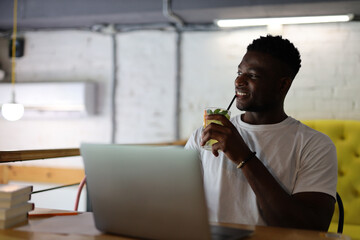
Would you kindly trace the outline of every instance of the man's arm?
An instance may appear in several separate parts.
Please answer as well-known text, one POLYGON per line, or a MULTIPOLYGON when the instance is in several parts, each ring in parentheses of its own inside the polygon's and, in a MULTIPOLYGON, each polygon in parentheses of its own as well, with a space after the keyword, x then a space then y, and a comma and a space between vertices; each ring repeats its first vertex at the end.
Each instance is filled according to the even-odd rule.
POLYGON ((299 228, 312 229, 316 230, 327 231, 333 214, 335 201, 333 197, 327 194, 318 192, 304 192, 291 195, 286 192, 279 184, 262 163, 256 157, 243 166, 242 170, 257 198, 258 204, 263 217, 267 224, 274 226, 299 228))
MULTIPOLYGON (((300 228, 312 229, 316 230, 327 231, 334 209, 335 199, 331 196, 324 193, 316 192, 304 192, 291 195, 286 192, 258 158, 254 157, 241 168, 256 196, 261 213, 265 221, 269 225, 274 226, 300 228)), ((251 155, 250 150, 235 127, 227 119, 220 115, 210 115, 208 119, 218 120, 222 122, 224 126, 215 124, 211 124, 203 131, 202 144, 211 139, 217 139, 219 142, 213 145, 213 154, 218 157, 218 150, 222 150, 230 160, 232 160, 237 165, 251 155)))

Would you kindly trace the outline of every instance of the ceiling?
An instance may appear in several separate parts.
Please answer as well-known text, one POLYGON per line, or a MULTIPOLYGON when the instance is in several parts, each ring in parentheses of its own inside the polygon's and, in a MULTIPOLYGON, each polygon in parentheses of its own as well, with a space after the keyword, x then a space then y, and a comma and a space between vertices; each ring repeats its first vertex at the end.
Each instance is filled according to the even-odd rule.
MULTIPOLYGON (((172 22, 162 14, 163 0, 18 0, 18 30, 53 28, 87 28, 99 24, 139 25, 140 24, 167 24, 172 22)), ((183 19, 186 24, 211 24, 214 19, 229 18, 268 17, 316 15, 341 14, 353 13, 360 16, 360 1, 348 0, 246 0, 172 0, 172 8, 173 12, 183 19)), ((0 0, 0 31, 8 31, 12 29, 13 19, 13 0, 0 0)))

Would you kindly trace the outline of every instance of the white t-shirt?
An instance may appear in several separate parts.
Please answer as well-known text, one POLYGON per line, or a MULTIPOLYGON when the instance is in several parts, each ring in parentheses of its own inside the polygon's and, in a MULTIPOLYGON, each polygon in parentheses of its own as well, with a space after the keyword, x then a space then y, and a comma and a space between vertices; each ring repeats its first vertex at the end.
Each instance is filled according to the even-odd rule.
MULTIPOLYGON (((329 137, 308 127, 300 122, 290 117, 279 123, 266 125, 253 125, 243 122, 240 115, 231 118, 231 120, 251 150, 256 152, 256 155, 289 194, 294 194, 300 192, 322 192, 330 195, 335 198, 336 194, 337 174, 337 165, 336 148, 329 137)), ((266 225, 260 214, 256 202, 256 197, 241 170, 236 168, 236 164, 227 158, 223 152, 219 152, 219 156, 215 157, 211 151, 205 150, 200 146, 202 128, 198 128, 192 135, 184 148, 198 150, 203 169, 204 185, 208 208, 209 208, 209 221, 247 224, 266 225)))

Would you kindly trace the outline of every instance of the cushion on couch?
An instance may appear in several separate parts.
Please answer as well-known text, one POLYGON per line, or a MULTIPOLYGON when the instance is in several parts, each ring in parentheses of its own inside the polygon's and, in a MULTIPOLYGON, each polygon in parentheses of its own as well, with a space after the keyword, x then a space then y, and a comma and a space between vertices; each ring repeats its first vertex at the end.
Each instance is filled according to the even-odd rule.
MULTIPOLYGON (((360 121, 352 120, 304 120, 302 122, 310 127, 327 135, 331 138, 335 145, 337 150, 338 164, 338 181, 337 190, 342 199, 344 207, 344 228, 343 233, 349 236, 353 239, 360 239, 360 121)), ((329 231, 333 232, 337 232, 338 212, 337 206, 336 208, 329 231)))

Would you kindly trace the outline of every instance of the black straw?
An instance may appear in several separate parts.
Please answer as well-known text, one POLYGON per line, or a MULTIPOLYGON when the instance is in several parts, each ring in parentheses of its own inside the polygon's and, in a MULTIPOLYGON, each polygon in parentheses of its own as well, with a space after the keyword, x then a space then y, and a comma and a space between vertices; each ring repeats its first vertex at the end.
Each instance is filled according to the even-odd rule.
POLYGON ((227 112, 229 110, 233 103, 236 98, 236 95, 235 95, 229 105, 227 109, 227 112))

